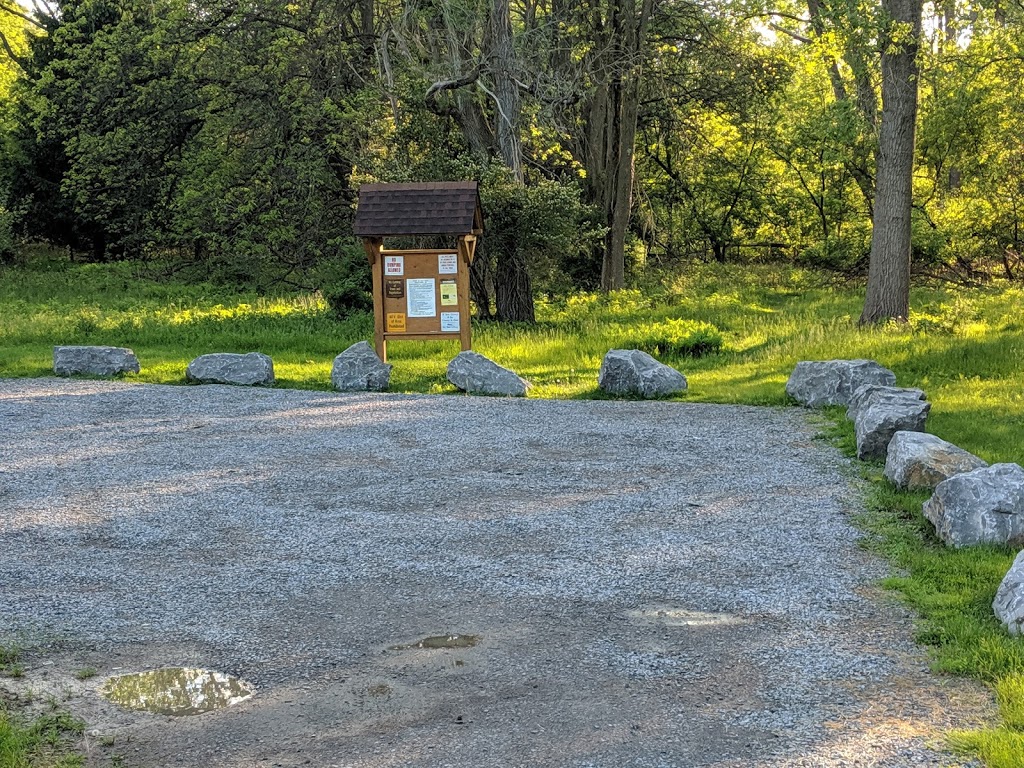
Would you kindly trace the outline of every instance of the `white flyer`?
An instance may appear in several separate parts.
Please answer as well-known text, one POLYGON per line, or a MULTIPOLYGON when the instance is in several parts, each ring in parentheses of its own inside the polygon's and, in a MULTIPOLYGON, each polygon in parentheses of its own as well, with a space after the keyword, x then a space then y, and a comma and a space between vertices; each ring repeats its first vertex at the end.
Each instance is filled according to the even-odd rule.
POLYGON ((440 318, 441 332, 460 332, 460 314, 457 312, 441 312, 440 318))
POLYGON ((409 318, 428 318, 437 316, 436 303, 436 281, 432 278, 406 279, 407 305, 407 314, 409 318))
POLYGON ((457 253, 443 253, 438 255, 438 274, 457 274, 458 268, 457 253))
POLYGON ((404 275, 404 256, 384 256, 384 272, 386 276, 400 276, 404 275))

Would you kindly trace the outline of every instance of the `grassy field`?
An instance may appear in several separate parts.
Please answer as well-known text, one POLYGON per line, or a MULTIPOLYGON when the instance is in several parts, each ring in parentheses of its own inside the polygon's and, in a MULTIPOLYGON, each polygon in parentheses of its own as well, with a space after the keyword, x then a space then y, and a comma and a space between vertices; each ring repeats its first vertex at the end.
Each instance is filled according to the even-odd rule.
MULTIPOLYGON (((1024 288, 1001 284, 983 288, 919 287, 913 291, 910 323, 863 329, 856 325, 863 298, 862 288, 832 282, 818 273, 787 266, 691 266, 674 275, 646 276, 644 289, 539 301, 536 326, 510 327, 487 323, 474 324, 474 348, 533 382, 532 397, 597 398, 596 377, 603 354, 612 347, 647 347, 688 376, 690 388, 683 401, 785 405, 784 383, 798 360, 866 357, 894 369, 900 385, 922 387, 933 403, 928 430, 992 462, 1024 462, 1024 288), (684 351, 718 346, 721 351, 693 358, 684 351)), ((366 314, 337 320, 316 295, 257 296, 204 285, 186 285, 154 281, 128 263, 96 266, 40 261, 34 266, 0 271, 0 377, 50 375, 54 344, 106 344, 133 347, 143 367, 134 380, 181 385, 190 359, 203 353, 263 351, 273 357, 279 386, 328 390, 332 358, 353 342, 371 337, 372 321, 366 314)), ((896 492, 882 480, 878 465, 864 464, 869 512, 862 521, 873 547, 890 559, 902 576, 887 581, 921 614, 917 639, 930 647, 938 671, 978 678, 993 686, 1003 718, 997 729, 952 735, 953 746, 982 756, 994 768, 1024 765, 1024 641, 1009 638, 991 613, 992 598, 1015 553, 986 547, 952 553, 939 544, 921 515, 922 495, 896 492)), ((392 391, 455 393, 444 377, 446 363, 458 351, 454 342, 391 344, 392 391)), ((834 437, 851 453, 852 428, 836 411, 834 437)))
MULTIPOLYGON (((85 726, 53 701, 32 707, 18 696, 6 694, 0 685, 0 768, 75 768, 84 764, 84 758, 76 749, 78 739, 85 726), (35 711, 31 714, 27 713, 30 708, 35 711)), ((23 673, 19 647, 0 642, 0 677, 20 677, 23 673)))

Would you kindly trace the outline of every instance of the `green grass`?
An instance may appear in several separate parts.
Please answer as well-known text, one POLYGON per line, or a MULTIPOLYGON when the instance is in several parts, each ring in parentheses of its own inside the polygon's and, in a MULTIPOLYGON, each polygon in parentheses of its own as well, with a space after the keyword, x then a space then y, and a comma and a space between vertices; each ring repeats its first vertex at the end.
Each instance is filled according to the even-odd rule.
MULTIPOLYGON (((1002 283, 983 288, 916 287, 909 324, 862 328, 855 325, 863 299, 863 287, 831 283, 821 274, 788 266, 689 266, 675 275, 647 276, 645 288, 606 295, 580 294, 562 300, 538 300, 536 326, 474 323, 474 348, 532 381, 531 397, 597 398, 596 377, 603 355, 609 348, 649 348, 688 376, 690 389, 680 400, 785 406, 784 383, 799 360, 865 357, 894 369, 901 385, 923 387, 933 404, 928 430, 992 462, 1024 462, 1024 289, 1002 283)), ((129 380, 182 385, 186 364, 196 355, 220 351, 261 351, 273 356, 279 386, 327 390, 332 358, 353 342, 371 337, 372 319, 364 314, 337 321, 315 294, 260 296, 208 286, 154 281, 131 264, 85 265, 40 261, 34 266, 0 271, 0 376, 43 376, 51 374, 53 344, 108 344, 133 347, 143 371, 129 380)), ((1014 553, 989 547, 952 551, 940 545, 919 511, 923 495, 896 492, 882 480, 878 465, 864 464, 869 510, 862 521, 871 547, 886 556, 902 575, 885 582, 921 614, 917 638, 931 649, 937 671, 977 678, 993 686, 1000 700, 1002 722, 998 728, 953 736, 954 746, 981 755, 992 766, 1024 765, 1024 641, 1009 637, 991 613, 991 601, 1014 553)), ((458 351, 454 342, 391 344, 393 391, 455 393, 444 377, 446 363, 458 351)), ((852 454, 852 429, 839 412, 831 413, 837 443, 852 454)))
POLYGON ((76 752, 74 743, 83 731, 83 724, 63 710, 53 707, 48 711, 30 719, 22 717, 0 701, 0 768, 73 768, 84 765, 84 758, 76 752))
POLYGON ((1019 768, 1024 750, 1024 676, 1017 674, 1011 674, 999 680, 995 685, 996 695, 1003 723, 1002 727, 972 732, 959 732, 952 734, 950 741, 953 747, 962 753, 978 755, 992 768, 1019 768))
POLYGON ((18 645, 10 643, 0 643, 0 676, 19 678, 24 675, 24 668, 20 661, 21 648, 18 645))

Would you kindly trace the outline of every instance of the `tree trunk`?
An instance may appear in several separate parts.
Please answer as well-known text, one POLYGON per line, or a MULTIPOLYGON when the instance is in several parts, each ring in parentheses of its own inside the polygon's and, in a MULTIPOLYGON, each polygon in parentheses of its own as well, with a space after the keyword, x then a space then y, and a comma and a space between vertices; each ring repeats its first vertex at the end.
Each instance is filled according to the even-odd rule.
POLYGON ((605 250, 602 264, 601 287, 603 291, 619 290, 625 286, 625 241, 631 216, 634 173, 634 151, 639 93, 638 78, 630 77, 626 80, 618 79, 612 83, 610 105, 607 130, 611 160, 607 169, 606 218, 608 229, 605 239, 605 250))
POLYGON ((510 253, 499 253, 496 270, 495 287, 496 319, 503 321, 524 322, 535 323, 535 312, 531 282, 522 253, 518 248, 510 253))
POLYGON ((604 24, 595 20, 594 31, 599 54, 592 63, 593 75, 599 80, 590 101, 587 119, 585 162, 590 198, 603 210, 606 229, 600 288, 605 291, 624 288, 625 258, 625 242, 631 214, 634 176, 634 150, 642 74, 641 63, 648 24, 653 11, 653 0, 627 0, 614 0, 608 3, 604 24))
POLYGON ((477 317, 481 319, 492 319, 491 304, 491 297, 494 287, 490 260, 479 250, 470 270, 470 295, 477 308, 477 317))
POLYGON ((877 179, 868 281, 864 308, 860 320, 862 324, 892 319, 905 321, 909 313, 909 293, 911 254, 911 220, 912 184, 918 92, 918 68, 916 62, 921 26, 922 0, 883 0, 883 10, 888 18, 888 26, 882 40, 882 111, 877 158, 877 179))
MULTIPOLYGON (((499 153, 505 166, 510 169, 517 185, 523 185, 523 176, 519 130, 521 114, 521 100, 515 79, 516 69, 509 0, 492 0, 488 28, 488 50, 491 63, 490 68, 493 90, 492 97, 495 107, 496 135, 499 153)), ((531 281, 525 256, 517 241, 497 250, 494 281, 495 295, 495 316, 499 321, 522 322, 535 322, 535 312, 531 281)))
POLYGON ((498 146, 503 162, 512 172, 518 182, 523 182, 519 128, 521 113, 521 100, 515 78, 516 65, 510 13, 509 0, 493 0, 489 22, 491 73, 493 82, 497 129, 496 133, 498 146))

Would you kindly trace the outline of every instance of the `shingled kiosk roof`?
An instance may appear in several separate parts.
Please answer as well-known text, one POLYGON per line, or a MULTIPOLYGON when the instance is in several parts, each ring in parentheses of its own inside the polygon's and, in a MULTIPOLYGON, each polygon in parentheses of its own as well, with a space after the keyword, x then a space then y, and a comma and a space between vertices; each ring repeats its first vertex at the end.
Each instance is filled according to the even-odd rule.
POLYGON ((363 237, 378 237, 402 235, 458 235, 479 234, 484 227, 478 192, 478 182, 444 182, 389 184, 365 184, 360 187, 354 226, 355 235, 363 237))

